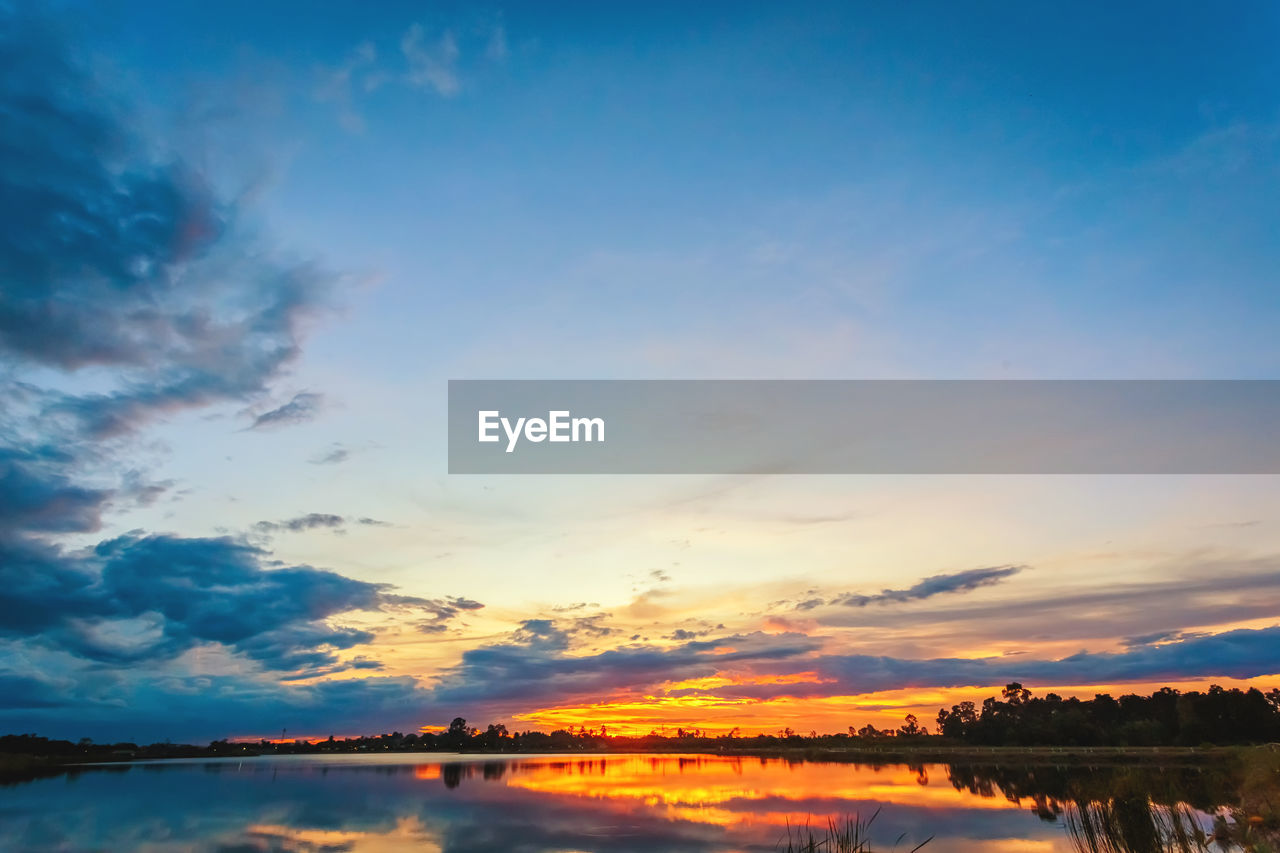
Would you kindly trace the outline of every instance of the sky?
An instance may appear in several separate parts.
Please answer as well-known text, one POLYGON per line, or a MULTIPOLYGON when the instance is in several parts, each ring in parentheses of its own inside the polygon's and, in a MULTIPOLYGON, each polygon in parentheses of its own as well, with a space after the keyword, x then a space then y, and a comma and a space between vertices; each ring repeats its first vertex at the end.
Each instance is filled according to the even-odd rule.
POLYGON ((568 4, 60 2, 0 4, 0 731, 141 741, 372 733, 443 725, 456 716, 523 729, 583 725, 636 734, 669 728, 841 731, 990 695, 1009 680, 1067 695, 1280 682, 1280 485, 1274 476, 631 476, 449 476, 445 459, 446 380, 468 378, 1247 379, 1280 374, 1280 50, 1280 11, 1273 4, 1083 3, 1055 10, 1000 4, 568 4))

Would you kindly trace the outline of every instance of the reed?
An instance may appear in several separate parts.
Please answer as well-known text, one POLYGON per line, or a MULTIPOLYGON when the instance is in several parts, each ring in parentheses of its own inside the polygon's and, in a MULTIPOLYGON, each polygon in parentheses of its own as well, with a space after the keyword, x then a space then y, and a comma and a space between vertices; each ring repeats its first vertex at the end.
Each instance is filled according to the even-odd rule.
MULTIPOLYGON (((840 819, 828 818, 824 829, 815 831, 807 820, 803 826, 794 826, 788 821, 786 826, 785 849, 780 841, 778 847, 786 853, 875 853, 870 837, 870 828, 879 813, 879 809, 865 820, 857 814, 840 819)), ((910 853, 916 853, 932 840, 932 836, 911 849, 910 853)), ((900 836, 895 843, 895 849, 905 836, 900 836)))

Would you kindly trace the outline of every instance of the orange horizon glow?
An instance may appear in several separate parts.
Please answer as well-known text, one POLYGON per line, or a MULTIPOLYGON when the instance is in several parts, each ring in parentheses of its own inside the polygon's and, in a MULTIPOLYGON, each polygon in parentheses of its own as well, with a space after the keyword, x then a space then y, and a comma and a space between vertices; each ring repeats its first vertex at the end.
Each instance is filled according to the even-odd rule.
MULTIPOLYGON (((737 729, 738 736, 775 735, 787 727, 801 735, 842 733, 870 724, 882 731, 898 729, 907 714, 915 714, 920 725, 934 732, 937 711, 969 700, 980 706, 986 697, 999 697, 1004 684, 981 687, 945 688, 908 688, 838 696, 806 697, 780 696, 767 699, 724 698, 708 695, 669 696, 648 695, 587 704, 538 709, 490 719, 468 719, 468 724, 482 729, 490 723, 503 723, 512 731, 599 730, 603 726, 611 736, 638 737, 655 732, 673 736, 677 729, 698 730, 709 736, 721 736, 737 729)), ((1166 682, 1134 682, 1114 684, 1050 685, 1023 684, 1038 698, 1053 692, 1065 698, 1090 699, 1103 692, 1118 697, 1127 694, 1149 695, 1167 686, 1180 692, 1205 691, 1213 684, 1226 688, 1269 690, 1280 686, 1280 674, 1245 679, 1223 678, 1166 682)), ((831 682, 811 672, 785 675, 741 677, 718 675, 665 683, 663 690, 707 690, 738 684, 794 684, 831 682)), ((278 736, 240 735, 226 738, 229 743, 254 744, 265 742, 274 745, 325 742, 331 734, 278 736)), ((417 733, 444 733, 448 725, 426 723, 416 728, 417 733)), ((379 736, 373 733, 331 735, 337 741, 379 736)))
POLYGON ((370 737, 370 734, 347 734, 327 733, 323 735, 311 735, 305 734, 285 737, 275 736, 241 735, 224 738, 228 743, 241 744, 258 744, 264 742, 276 745, 295 744, 304 742, 313 743, 326 741, 332 736, 336 742, 351 739, 358 739, 362 737, 370 737))
MULTIPOLYGON (((653 696, 537 710, 512 715, 511 722, 530 723, 535 730, 548 731, 583 727, 596 730, 605 725, 610 735, 643 736, 654 730, 672 735, 677 728, 700 730, 711 736, 724 735, 737 728, 741 736, 776 734, 788 726, 801 735, 843 733, 870 724, 882 730, 900 727, 908 713, 916 715, 919 725, 933 730, 938 709, 970 701, 978 705, 989 696, 999 697, 1004 684, 981 687, 945 688, 908 688, 849 695, 805 698, 782 696, 766 699, 727 699, 711 696, 653 696)), ((1280 674, 1245 679, 1223 678, 1168 682, 1135 682, 1111 684, 1047 685, 1023 684, 1039 698, 1053 692, 1066 698, 1090 699, 1101 692, 1117 697, 1127 694, 1149 695, 1167 686, 1180 692, 1205 691, 1212 685, 1245 690, 1252 687, 1265 691, 1280 685, 1280 674)), ((672 684, 671 688, 710 688, 746 682, 716 676, 672 684)), ((790 676, 776 680, 780 683, 817 680, 790 676)), ((748 683, 770 683, 771 678, 754 678, 748 683)))

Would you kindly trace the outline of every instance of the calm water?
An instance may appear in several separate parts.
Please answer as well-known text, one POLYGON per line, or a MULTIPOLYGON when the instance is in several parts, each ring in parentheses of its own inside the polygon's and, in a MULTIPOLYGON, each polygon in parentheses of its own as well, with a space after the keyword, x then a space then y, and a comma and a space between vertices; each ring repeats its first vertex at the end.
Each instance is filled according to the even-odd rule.
POLYGON ((1210 826, 1209 812, 1229 797, 1227 781, 1210 768, 1142 769, 983 768, 940 765, 874 767, 854 764, 700 756, 384 756, 308 756, 154 762, 98 767, 0 788, 0 849, 18 851, 305 851, 309 853, 408 851, 775 851, 789 822, 825 825, 826 817, 879 812, 871 828, 876 850, 907 850, 934 835, 925 852, 1035 851, 1207 849, 1175 841, 1189 826, 1210 826))

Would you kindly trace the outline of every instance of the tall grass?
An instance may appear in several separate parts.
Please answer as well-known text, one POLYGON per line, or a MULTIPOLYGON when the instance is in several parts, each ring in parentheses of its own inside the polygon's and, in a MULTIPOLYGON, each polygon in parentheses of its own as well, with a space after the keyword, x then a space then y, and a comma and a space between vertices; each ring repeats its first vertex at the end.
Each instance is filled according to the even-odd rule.
MULTIPOLYGON (((857 814, 840 819, 827 818, 826 828, 815 833, 808 821, 802 826, 792 826, 788 820, 785 853, 876 853, 871 845, 869 829, 879 813, 878 809, 870 817, 864 820, 857 814)), ((910 853, 915 853, 932 841, 931 837, 912 848, 910 853)), ((902 841, 904 836, 899 836, 895 846, 902 841)))

